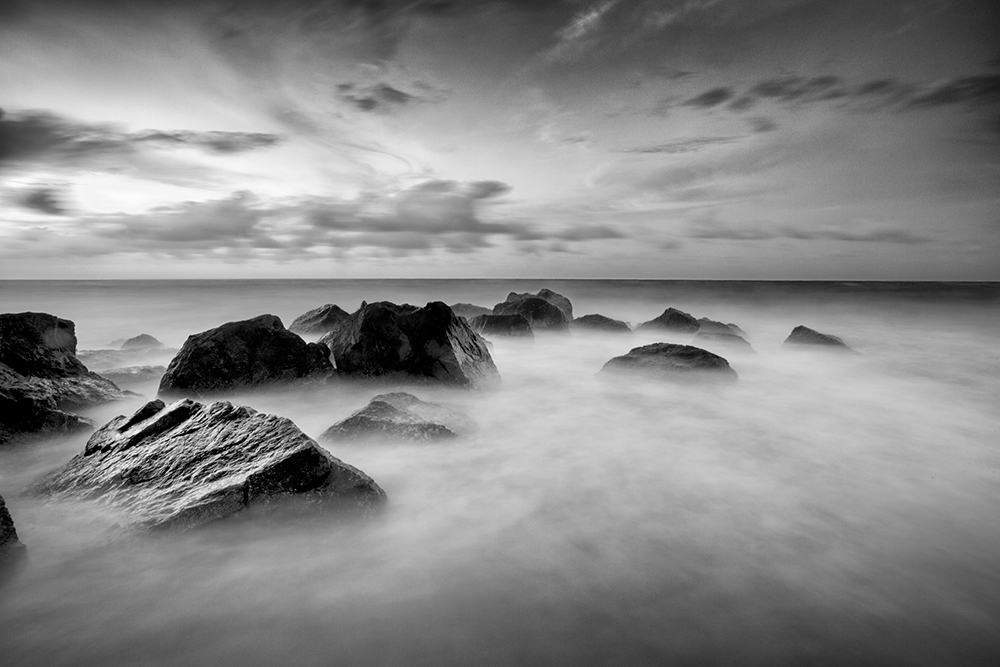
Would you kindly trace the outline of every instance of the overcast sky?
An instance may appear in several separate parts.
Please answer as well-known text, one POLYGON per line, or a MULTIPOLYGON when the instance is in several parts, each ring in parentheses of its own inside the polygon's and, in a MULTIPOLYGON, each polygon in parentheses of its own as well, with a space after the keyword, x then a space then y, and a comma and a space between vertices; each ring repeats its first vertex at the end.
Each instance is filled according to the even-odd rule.
POLYGON ((190 2, 0 0, 0 278, 187 277, 589 277, 767 279, 1000 279, 1000 3, 990 0, 600 0, 390 0, 190 2))

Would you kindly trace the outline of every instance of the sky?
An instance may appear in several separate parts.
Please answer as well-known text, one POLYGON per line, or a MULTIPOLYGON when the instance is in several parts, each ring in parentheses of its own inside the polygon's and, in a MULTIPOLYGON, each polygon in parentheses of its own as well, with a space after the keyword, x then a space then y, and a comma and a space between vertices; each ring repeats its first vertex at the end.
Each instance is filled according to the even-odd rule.
POLYGON ((0 278, 568 278, 858 280, 1000 280, 1000 4, 992 0, 306 0, 178 1, 0 0, 0 278))

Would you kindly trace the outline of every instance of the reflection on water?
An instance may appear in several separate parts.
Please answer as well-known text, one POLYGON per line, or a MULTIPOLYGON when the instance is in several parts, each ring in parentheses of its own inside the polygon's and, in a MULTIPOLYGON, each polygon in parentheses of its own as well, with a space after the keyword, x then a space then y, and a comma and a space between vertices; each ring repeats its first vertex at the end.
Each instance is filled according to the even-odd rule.
MULTIPOLYGON (((177 347, 187 335, 231 320, 273 311, 286 322, 308 309, 332 301, 352 311, 362 299, 466 301, 491 306, 513 291, 551 287, 572 298, 577 315, 596 312, 635 323, 657 317, 668 305, 743 327, 759 355, 728 356, 741 379, 731 386, 688 386, 596 376, 605 360, 666 336, 538 335, 533 342, 497 339, 492 353, 504 381, 499 391, 480 393, 418 387, 413 394, 463 411, 479 424, 476 432, 453 442, 333 447, 333 453, 372 475, 390 496, 385 512, 368 522, 270 511, 186 533, 146 535, 123 532, 118 517, 99 504, 44 502, 20 494, 29 483, 81 451, 85 438, 67 438, 0 449, 0 487, 29 551, 29 566, 0 592, 0 654, 5 665, 259 665, 909 664, 993 664, 1000 648, 1000 499, 998 299, 938 297, 933 293, 744 290, 651 284, 424 281, 409 283, 276 281, 246 284, 60 286, 2 284, 0 311, 43 310, 75 320, 82 348, 102 347, 113 339, 146 333, 177 347), (797 323, 843 337, 861 357, 783 352, 780 343, 797 323)), ((342 383, 328 388, 247 395, 234 400, 289 417, 312 437, 367 403, 378 390, 342 383)), ((91 413, 100 423, 136 405, 103 406, 91 413)))

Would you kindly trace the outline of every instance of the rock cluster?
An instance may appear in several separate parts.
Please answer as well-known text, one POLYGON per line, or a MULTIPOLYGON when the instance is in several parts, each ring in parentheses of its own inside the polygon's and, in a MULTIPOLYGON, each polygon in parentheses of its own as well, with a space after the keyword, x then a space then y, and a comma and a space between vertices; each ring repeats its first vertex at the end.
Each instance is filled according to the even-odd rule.
POLYGON ((437 404, 425 402, 410 394, 402 392, 393 392, 374 396, 369 404, 346 419, 330 427, 318 438, 323 442, 377 439, 396 441, 418 440, 422 441, 448 439, 471 429, 473 425, 466 417, 437 404))
POLYGON ((567 330, 572 319, 572 305, 566 297, 547 289, 542 289, 535 295, 527 294, 509 293, 505 301, 494 306, 492 314, 501 315, 521 314, 529 321, 533 331, 562 331, 567 330))

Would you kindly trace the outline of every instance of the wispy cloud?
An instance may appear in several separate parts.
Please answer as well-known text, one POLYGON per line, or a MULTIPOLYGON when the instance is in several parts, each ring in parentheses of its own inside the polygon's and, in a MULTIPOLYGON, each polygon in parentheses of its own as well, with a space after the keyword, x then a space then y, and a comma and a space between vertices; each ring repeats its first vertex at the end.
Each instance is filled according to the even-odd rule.
POLYGON ((695 152, 707 147, 735 143, 744 138, 740 136, 712 136, 710 137, 699 137, 680 140, 663 144, 620 150, 616 152, 639 154, 655 154, 659 153, 674 154, 695 152))

